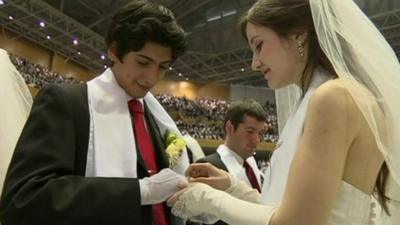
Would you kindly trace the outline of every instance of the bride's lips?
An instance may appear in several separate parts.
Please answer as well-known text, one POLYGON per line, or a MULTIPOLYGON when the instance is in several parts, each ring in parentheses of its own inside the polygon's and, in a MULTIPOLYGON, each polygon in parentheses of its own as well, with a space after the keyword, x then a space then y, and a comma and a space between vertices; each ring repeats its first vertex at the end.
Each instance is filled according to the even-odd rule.
POLYGON ((265 76, 263 77, 266 78, 268 77, 268 73, 272 70, 269 68, 265 70, 261 73, 265 76))

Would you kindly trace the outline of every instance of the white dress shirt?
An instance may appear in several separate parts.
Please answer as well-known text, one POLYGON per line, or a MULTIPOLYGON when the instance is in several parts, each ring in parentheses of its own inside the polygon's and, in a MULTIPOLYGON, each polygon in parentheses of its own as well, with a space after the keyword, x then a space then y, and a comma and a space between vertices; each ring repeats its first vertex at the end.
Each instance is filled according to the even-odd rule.
MULTIPOLYGON (((244 166, 243 168, 244 159, 241 157, 235 152, 227 147, 226 145, 222 144, 217 148, 217 152, 220 156, 223 163, 224 163, 228 170, 228 172, 234 175, 239 179, 244 181, 250 186, 252 185, 251 184, 247 177, 245 170, 244 166)), ((261 188, 261 173, 257 166, 256 159, 252 156, 248 158, 247 157, 246 161, 250 166, 253 170, 258 182, 258 183, 261 188)))

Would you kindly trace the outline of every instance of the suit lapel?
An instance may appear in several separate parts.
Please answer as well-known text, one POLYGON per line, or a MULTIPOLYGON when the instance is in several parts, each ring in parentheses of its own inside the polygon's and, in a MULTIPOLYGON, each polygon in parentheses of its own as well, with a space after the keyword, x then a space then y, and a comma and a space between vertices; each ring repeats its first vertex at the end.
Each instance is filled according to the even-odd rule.
POLYGON ((226 171, 228 171, 227 167, 226 166, 222 160, 220 155, 218 154, 220 153, 215 152, 217 153, 212 154, 210 158, 213 162, 214 160, 214 162, 217 167, 226 171))
POLYGON ((153 116, 148 108, 147 109, 146 103, 144 103, 144 107, 147 126, 151 135, 154 147, 156 152, 157 162, 160 169, 167 168, 169 167, 169 161, 167 155, 165 151, 166 146, 164 144, 164 140, 163 136, 162 136, 153 116))

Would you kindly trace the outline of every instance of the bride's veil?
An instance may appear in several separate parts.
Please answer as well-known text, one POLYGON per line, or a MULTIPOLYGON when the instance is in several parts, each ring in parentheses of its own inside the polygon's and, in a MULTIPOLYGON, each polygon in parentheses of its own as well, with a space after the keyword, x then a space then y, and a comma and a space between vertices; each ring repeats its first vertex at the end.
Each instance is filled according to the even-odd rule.
POLYGON ((0 96, 1 101, 0 114, 0 194, 2 187, 6 171, 16 143, 30 111, 32 103, 32 97, 22 77, 11 62, 6 50, 0 49, 0 96))
POLYGON ((375 136, 376 141, 381 152, 384 156, 390 172, 390 183, 387 193, 393 200, 389 207, 394 215, 398 214, 393 204, 397 201, 400 184, 400 64, 393 50, 375 26, 352 0, 310 0, 310 4, 314 23, 320 46, 332 64, 338 76, 346 81, 346 87, 364 116, 375 136), (368 101, 368 99, 376 99, 376 101, 368 101), (382 110, 385 116, 382 118, 382 110))

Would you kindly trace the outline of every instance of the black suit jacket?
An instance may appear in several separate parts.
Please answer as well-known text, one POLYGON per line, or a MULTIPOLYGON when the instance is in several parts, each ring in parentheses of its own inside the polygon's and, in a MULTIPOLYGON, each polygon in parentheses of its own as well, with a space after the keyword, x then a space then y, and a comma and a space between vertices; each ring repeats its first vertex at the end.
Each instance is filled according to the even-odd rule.
MULTIPOLYGON (((149 176, 138 151, 138 159, 137 168, 138 178, 106 178, 102 177, 86 178, 85 174, 90 124, 90 119, 88 107, 87 88, 86 84, 74 85, 63 85, 44 86, 35 100, 31 112, 18 142, 6 176, 0 206, 0 220, 3 225, 107 225, 115 224, 126 225, 138 224, 147 225, 152 223, 152 217, 151 206, 141 206, 140 189, 138 179, 149 176)), ((157 154, 160 168, 168 168, 168 161, 164 151, 163 141, 155 122, 150 113, 146 112, 147 125, 150 129, 157 154)))
MULTIPOLYGON (((196 161, 198 163, 207 163, 207 162, 213 165, 218 168, 226 171, 229 172, 226 166, 221 159, 221 157, 217 152, 207 155, 207 156, 196 161)), ((215 225, 228 225, 228 224, 224 222, 221 220, 220 220, 213 224, 215 225)))
POLYGON ((222 162, 221 157, 217 152, 216 152, 202 158, 197 161, 199 163, 205 163, 207 162, 213 165, 218 168, 226 171, 229 172, 225 164, 222 162))

